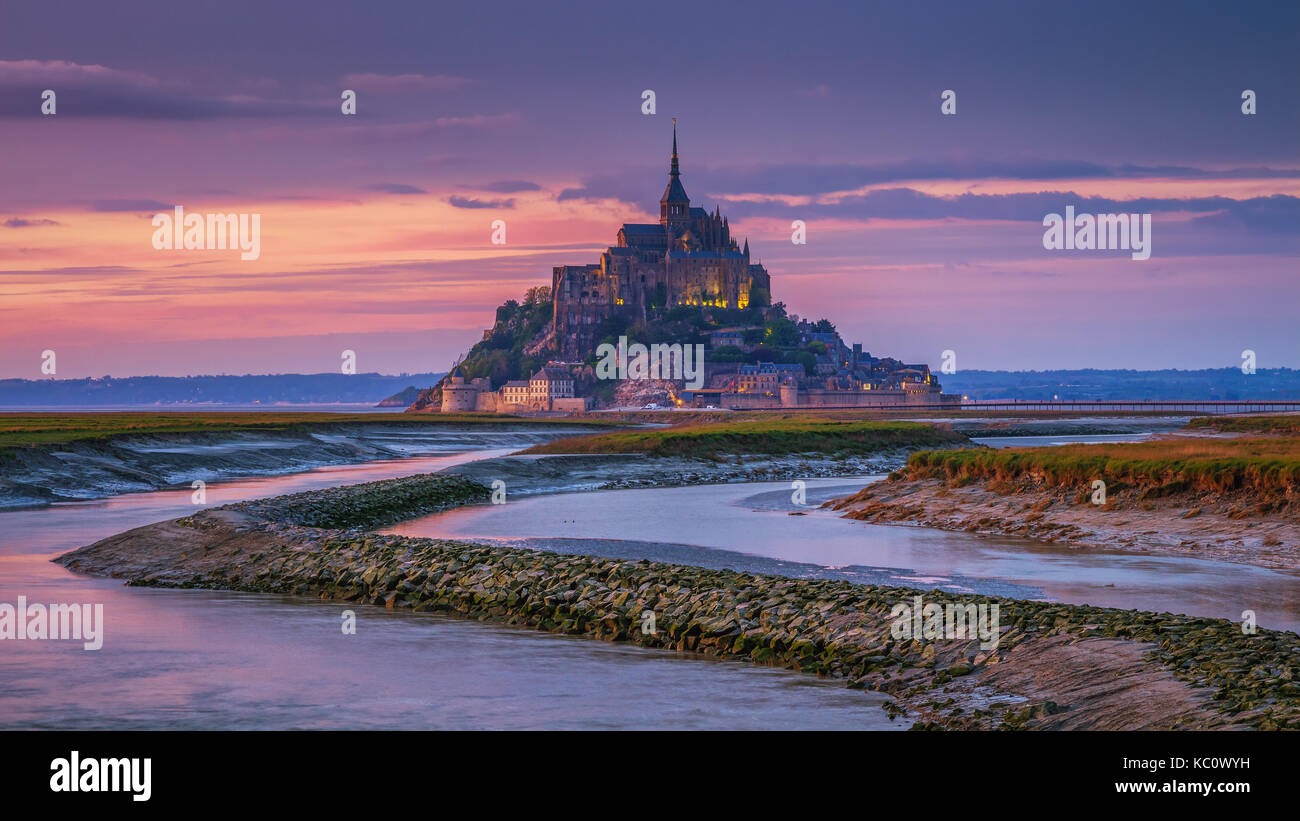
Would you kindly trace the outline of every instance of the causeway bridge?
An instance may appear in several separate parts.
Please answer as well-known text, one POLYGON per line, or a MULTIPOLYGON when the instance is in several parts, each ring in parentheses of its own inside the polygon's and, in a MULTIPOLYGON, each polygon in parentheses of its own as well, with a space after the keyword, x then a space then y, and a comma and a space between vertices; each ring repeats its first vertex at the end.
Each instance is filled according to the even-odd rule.
POLYGON ((1201 400, 1187 401, 1165 400, 1109 400, 1087 401, 1053 400, 968 400, 938 404, 897 405, 890 409, 910 410, 1049 411, 1093 411, 1154 412, 1203 414, 1236 414, 1300 412, 1300 399, 1294 400, 1201 400))

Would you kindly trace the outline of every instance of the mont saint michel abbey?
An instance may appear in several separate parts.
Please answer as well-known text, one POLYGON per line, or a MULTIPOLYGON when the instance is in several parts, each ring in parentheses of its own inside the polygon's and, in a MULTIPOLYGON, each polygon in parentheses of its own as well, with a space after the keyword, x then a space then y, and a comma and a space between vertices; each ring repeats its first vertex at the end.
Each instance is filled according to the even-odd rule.
POLYGON ((595 347, 595 331, 603 320, 619 310, 644 319, 649 307, 690 305, 745 309, 761 290, 763 299, 770 298, 770 276, 763 266, 751 263, 747 240, 742 248, 732 236, 726 216, 692 206, 680 178, 675 122, 668 184, 660 200, 659 223, 623 225, 617 233, 617 244, 607 249, 596 264, 560 266, 553 268, 554 326, 561 356, 583 356, 595 347))
POLYGON ((847 345, 829 321, 811 322, 771 306, 771 280, 764 266, 751 263, 748 241, 738 242, 721 210, 693 207, 681 180, 675 123, 668 181, 661 199, 657 224, 622 224, 615 245, 604 250, 598 263, 553 267, 553 323, 524 342, 535 351, 550 349, 556 358, 530 365, 524 379, 498 372, 506 367, 503 348, 518 344, 501 313, 476 348, 491 354, 462 371, 459 363, 436 389, 430 389, 428 402, 446 412, 583 413, 599 400, 593 387, 599 379, 588 360, 604 337, 610 336, 608 319, 648 320, 677 305, 742 310, 728 315, 738 325, 709 329, 702 386, 662 385, 672 380, 623 379, 612 401, 638 407, 649 401, 679 407, 742 409, 953 404, 962 397, 945 394, 925 363, 910 364, 888 357, 874 357, 859 344, 847 345), (781 330, 783 341, 765 341, 774 328, 781 330), (492 346, 499 329, 507 345, 492 346))

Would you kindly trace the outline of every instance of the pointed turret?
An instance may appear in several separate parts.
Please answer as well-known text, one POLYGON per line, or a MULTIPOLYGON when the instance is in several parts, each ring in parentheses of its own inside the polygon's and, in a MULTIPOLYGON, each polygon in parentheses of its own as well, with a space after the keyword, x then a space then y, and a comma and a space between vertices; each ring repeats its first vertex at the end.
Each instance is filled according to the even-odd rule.
POLYGON ((676 121, 674 117, 673 145, 670 168, 670 180, 660 201, 661 207, 660 224, 678 229, 689 224, 690 201, 680 181, 680 176, 676 128, 676 121))
POLYGON ((679 162, 677 142, 676 123, 676 118, 673 118, 673 144, 671 157, 670 176, 675 177, 679 176, 679 162))

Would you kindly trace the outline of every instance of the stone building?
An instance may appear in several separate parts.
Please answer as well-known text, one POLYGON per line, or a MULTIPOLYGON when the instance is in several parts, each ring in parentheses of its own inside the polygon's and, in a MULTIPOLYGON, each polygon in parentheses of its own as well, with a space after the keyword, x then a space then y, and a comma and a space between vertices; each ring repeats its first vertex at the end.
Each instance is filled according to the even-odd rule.
POLYGON ((516 406, 521 408, 529 406, 530 392, 530 382, 526 380, 512 380, 505 383, 499 390, 499 404, 504 410, 506 406, 516 406))
POLYGON ((746 308, 759 290, 770 299, 770 276, 763 266, 751 263, 747 240, 741 247, 732 236, 728 221, 717 208, 712 212, 692 206, 680 179, 675 122, 668 184, 660 201, 660 220, 653 224, 624 224, 617 233, 617 244, 607 249, 595 264, 558 266, 553 269, 554 327, 561 356, 582 358, 594 350, 597 327, 616 312, 644 319, 650 309, 686 305, 746 308))
POLYGON ((805 370, 802 364, 778 364, 770 362, 761 362, 754 364, 741 364, 736 373, 725 382, 726 386, 739 393, 762 393, 775 395, 779 385, 788 384, 798 385, 805 378, 805 370))
POLYGON ((575 398, 575 379, 566 368, 549 366, 538 369, 528 380, 512 380, 504 384, 496 394, 496 409, 503 413, 536 411, 583 410, 587 407, 585 401, 566 402, 575 398))
POLYGON ((538 410, 551 410, 554 399, 575 397, 573 376, 566 369, 547 366, 540 369, 530 377, 529 384, 530 403, 538 410))
POLYGON ((445 413, 484 412, 495 412, 497 408, 496 394, 491 390, 490 379, 478 378, 468 381, 463 377, 458 367, 451 372, 442 386, 441 393, 442 402, 441 410, 445 413))

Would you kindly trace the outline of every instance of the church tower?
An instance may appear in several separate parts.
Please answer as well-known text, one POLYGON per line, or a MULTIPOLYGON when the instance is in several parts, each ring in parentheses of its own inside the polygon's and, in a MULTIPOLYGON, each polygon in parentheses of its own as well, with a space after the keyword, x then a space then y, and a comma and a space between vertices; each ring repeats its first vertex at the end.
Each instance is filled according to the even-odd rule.
POLYGON ((693 206, 681 182, 676 122, 674 117, 669 179, 661 198, 659 221, 651 223, 624 223, 617 232, 616 244, 609 247, 595 264, 555 266, 552 270, 553 325, 558 348, 566 359, 585 359, 597 345, 596 334, 606 319, 616 316, 642 319, 677 306, 730 309, 746 309, 754 301, 765 306, 771 292, 770 276, 761 264, 754 264, 747 240, 732 234, 729 220, 716 205, 712 212, 693 206))
POLYGON ((670 169, 670 179, 660 202, 660 224, 671 229, 671 236, 676 237, 690 226, 690 201, 680 181, 680 177, 676 128, 676 121, 674 117, 673 145, 670 169))

